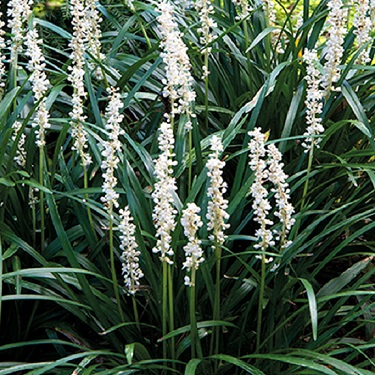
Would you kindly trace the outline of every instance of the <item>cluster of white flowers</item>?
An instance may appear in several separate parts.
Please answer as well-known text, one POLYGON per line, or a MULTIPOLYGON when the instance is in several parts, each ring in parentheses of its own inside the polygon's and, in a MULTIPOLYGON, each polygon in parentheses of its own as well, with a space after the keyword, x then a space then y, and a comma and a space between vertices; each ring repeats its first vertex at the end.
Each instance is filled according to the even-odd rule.
POLYGON ((270 25, 272 25, 276 23, 276 13, 275 6, 273 0, 263 0, 262 3, 263 9, 266 14, 270 25))
POLYGON ((85 120, 83 103, 86 97, 87 93, 85 92, 84 81, 85 70, 84 69, 85 60, 84 56, 85 50, 85 43, 87 40, 87 31, 88 27, 86 17, 86 12, 84 4, 81 0, 71 0, 70 8, 72 16, 73 36, 69 45, 72 50, 71 56, 72 64, 69 68, 71 72, 68 78, 71 83, 73 88, 72 103, 73 107, 71 112, 70 112, 73 142, 74 142, 72 149, 78 151, 82 161, 84 168, 92 162, 91 156, 85 151, 88 147, 87 142, 87 134, 83 124, 85 120))
POLYGON ((236 20, 240 20, 245 18, 253 11, 253 7, 250 4, 248 0, 232 0, 232 2, 234 5, 239 7, 241 11, 236 17, 236 20))
MULTIPOLYGON (((14 160, 19 166, 24 167, 26 166, 26 156, 27 158, 26 152, 24 148, 24 146, 26 139, 26 135, 22 133, 20 136, 17 147, 16 155, 14 159, 14 160)), ((13 132, 14 130, 12 137, 12 141, 15 142, 20 131, 22 127, 22 123, 16 120, 12 126, 13 132)))
POLYGON ((187 48, 182 40, 182 35, 179 30, 177 22, 174 19, 174 6, 166 0, 162 0, 159 4, 158 9, 162 14, 157 18, 159 23, 162 40, 160 44, 163 51, 161 55, 166 66, 166 78, 162 82, 164 86, 163 93, 164 97, 169 99, 172 105, 171 114, 172 118, 176 114, 187 114, 189 120, 185 126, 187 130, 191 130, 190 116, 193 116, 190 107, 191 103, 195 100, 196 94, 192 87, 193 79, 190 72, 191 66, 187 52, 187 48))
POLYGON ((254 220, 260 224, 260 228, 256 232, 256 237, 260 242, 253 247, 255 248, 259 248, 264 251, 266 248, 275 244, 271 230, 266 227, 274 224, 272 223, 274 222, 267 218, 272 208, 268 199, 268 191, 264 186, 269 177, 269 173, 267 169, 267 164, 264 159, 266 155, 265 142, 265 135, 262 133, 260 128, 256 128, 248 133, 251 138, 248 146, 250 151, 249 155, 250 159, 249 166, 255 173, 255 179, 250 189, 253 200, 252 208, 254 209, 255 216, 254 220))
MULTIPOLYGON (((294 209, 290 201, 290 191, 286 180, 288 176, 283 171, 282 155, 274 144, 270 144, 266 149, 265 144, 266 136, 262 133, 260 128, 256 128, 248 133, 251 138, 249 145, 250 168, 255 172, 255 178, 250 191, 254 200, 252 206, 254 210, 255 216, 254 220, 260 224, 260 228, 256 232, 256 236, 259 241, 253 248, 259 248, 265 251, 267 247, 275 245, 275 240, 280 241, 281 250, 285 249, 293 243, 287 240, 287 236, 296 220, 292 218, 294 209), (275 198, 277 209, 274 213, 274 216, 279 218, 283 229, 279 232, 274 231, 276 238, 268 227, 274 224, 268 217, 272 207, 267 197, 269 193, 264 186, 268 180, 275 186, 270 190, 275 194, 275 198)), ((272 258, 263 258, 267 263, 272 261, 272 258)), ((256 258, 263 259, 262 255, 256 258)))
POLYGON ((325 74, 322 82, 326 95, 331 91, 337 90, 333 85, 340 79, 340 70, 339 66, 344 52, 343 45, 345 32, 346 16, 346 12, 343 6, 342 0, 330 0, 328 3, 329 13, 327 19, 327 23, 329 27, 329 36, 326 45, 326 49, 327 51, 325 55, 326 62, 324 66, 325 74))
POLYGON ((375 26, 375 0, 370 0, 370 16, 372 24, 373 29, 375 26))
POLYGON ((135 10, 134 3, 133 5, 133 0, 127 0, 126 3, 127 5, 130 9, 131 10, 134 12, 135 10))
POLYGON ((207 175, 209 178, 209 185, 207 194, 210 199, 208 203, 206 218, 208 218, 207 229, 213 233, 209 236, 209 240, 214 242, 219 245, 224 244, 226 237, 224 232, 230 225, 226 222, 229 218, 229 214, 225 211, 228 207, 228 201, 223 197, 227 190, 227 185, 222 176, 225 163, 218 158, 223 149, 222 141, 215 135, 211 138, 211 149, 212 151, 206 164, 207 170, 207 175))
POLYGON ((28 19, 31 14, 31 7, 34 0, 10 0, 7 5, 8 26, 11 30, 11 65, 17 65, 17 54, 22 51, 22 46, 24 39, 24 33, 25 31, 24 26, 28 19))
MULTIPOLYGON (((5 40, 4 38, 5 32, 4 28, 5 24, 2 20, 2 14, 0 11, 0 94, 2 92, 3 87, 5 87, 5 83, 3 82, 3 78, 5 74, 5 67, 4 63, 5 57, 3 53, 3 51, 6 47, 5 40)), ((1 94, 0 98, 1 100, 2 95, 2 94, 1 94)))
POLYGON ((306 66, 307 74, 305 78, 307 82, 307 94, 305 102, 306 108, 306 122, 308 126, 304 135, 306 138, 302 145, 307 153, 311 149, 312 145, 319 147, 321 139, 316 136, 324 132, 324 128, 321 123, 322 119, 318 116, 322 113, 323 107, 323 100, 324 92, 319 88, 322 83, 322 77, 320 71, 316 68, 319 62, 316 50, 309 50, 305 49, 303 58, 307 65, 306 66))
POLYGON ((282 225, 282 230, 277 235, 276 240, 280 241, 282 251, 291 245, 291 241, 286 241, 287 235, 295 222, 295 219, 291 217, 295 211, 293 205, 289 202, 290 198, 290 193, 289 186, 286 180, 288 177, 283 170, 284 165, 282 162, 282 156, 280 152, 274 144, 270 144, 267 148, 267 153, 269 157, 268 164, 268 168, 269 172, 268 177, 275 187, 270 190, 275 193, 275 198, 277 207, 277 211, 273 214, 279 218, 282 225))
MULTIPOLYGON (((199 229, 203 224, 201 219, 199 215, 200 209, 195 203, 188 203, 187 207, 183 212, 181 220, 181 223, 184 229, 184 235, 188 238, 188 242, 183 248, 185 252, 186 260, 183 264, 183 269, 185 269, 189 272, 192 270, 196 270, 199 268, 199 264, 204 261, 203 252, 201 246, 201 241, 197 237, 197 233, 199 229)), ((184 277, 185 285, 190 286, 194 285, 188 275, 184 277)))
POLYGON ((40 47, 42 41, 39 37, 37 30, 34 27, 34 29, 27 31, 25 43, 27 48, 26 55, 29 59, 27 67, 32 73, 30 77, 35 102, 39 103, 36 110, 36 114, 32 125, 36 130, 36 145, 40 148, 44 147, 45 143, 45 133, 46 129, 50 128, 48 111, 46 107, 46 98, 45 96, 50 84, 45 72, 45 58, 40 47))
POLYGON ((300 31, 300 29, 302 26, 304 22, 303 14, 303 10, 302 10, 298 12, 295 18, 296 20, 295 27, 293 29, 295 30, 296 34, 300 31))
POLYGON ((103 159, 101 167, 104 172, 103 175, 104 181, 102 187, 103 191, 106 195, 101 198, 107 208, 110 213, 113 206, 117 208, 118 204, 117 200, 119 195, 115 190, 117 183, 117 179, 115 176, 115 171, 119 163, 119 159, 115 153, 121 148, 121 143, 119 140, 119 136, 125 133, 120 126, 124 116, 119 112, 123 105, 121 100, 121 96, 115 88, 110 88, 107 90, 110 95, 109 102, 106 111, 106 116, 107 120, 106 125, 108 132, 109 141, 104 141, 104 149, 102 152, 103 159))
MULTIPOLYGON (((370 33, 372 28, 372 24, 371 20, 369 0, 357 0, 355 3, 355 11, 353 23, 355 27, 354 33, 357 37, 357 48, 360 48, 367 44, 371 39, 370 33)), ((365 48, 360 54, 356 62, 364 65, 370 61, 369 53, 369 49, 365 48)))
POLYGON ((28 203, 30 207, 31 208, 37 204, 38 203, 38 199, 36 195, 35 197, 35 192, 37 196, 39 192, 39 190, 38 188, 34 188, 30 186, 29 187, 29 197, 28 195, 29 200, 28 203))
POLYGON ((121 258, 123 264, 122 269, 124 277, 124 281, 127 292, 131 295, 135 294, 140 284, 139 279, 141 279, 144 275, 139 265, 139 259, 140 251, 138 250, 138 245, 135 238, 135 227, 128 205, 124 209, 119 211, 121 219, 118 229, 121 233, 120 238, 120 248, 123 252, 121 258))
POLYGON ((156 245, 153 249, 153 253, 160 253, 160 260, 169 264, 173 264, 172 258, 174 254, 171 244, 172 239, 171 234, 176 226, 175 217, 177 211, 173 205, 174 201, 173 194, 177 190, 175 178, 173 176, 173 167, 178 163, 173 160, 174 138, 173 131, 169 117, 167 115, 160 127, 160 133, 158 139, 160 154, 155 163, 155 171, 156 181, 152 195, 155 205, 153 213, 153 220, 155 225, 157 241, 156 245))
POLYGON ((211 32, 212 28, 217 27, 216 23, 210 15, 214 13, 214 8, 210 0, 196 0, 194 4, 200 18, 200 27, 196 30, 200 35, 201 33, 200 42, 205 47, 202 51, 202 53, 209 52, 211 51, 211 47, 207 47, 208 44, 212 42, 212 38, 213 36, 211 32))
MULTIPOLYGON (((96 59, 100 62, 106 57, 101 51, 101 44, 100 40, 102 35, 100 25, 102 19, 100 16, 95 3, 95 0, 86 0, 86 5, 85 12, 86 10, 87 33, 87 41, 88 43, 87 48, 88 52, 90 52, 94 59, 96 59)), ((91 64, 94 65, 94 76, 99 80, 103 80, 103 73, 100 67, 95 67, 96 64, 91 64)))

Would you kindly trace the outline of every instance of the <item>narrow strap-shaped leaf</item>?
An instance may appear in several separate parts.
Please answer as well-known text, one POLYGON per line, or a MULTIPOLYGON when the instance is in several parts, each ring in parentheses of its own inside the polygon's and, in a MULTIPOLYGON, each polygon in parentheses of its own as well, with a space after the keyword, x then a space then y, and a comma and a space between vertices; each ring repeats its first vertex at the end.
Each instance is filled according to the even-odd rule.
POLYGON ((209 357, 209 358, 221 360, 234 365, 244 370, 248 373, 254 375, 264 375, 266 374, 257 368, 235 357, 229 356, 231 355, 217 354, 219 355, 214 355, 209 357))
POLYGON ((194 358, 190 360, 185 368, 185 370, 184 375, 195 375, 196 370, 199 365, 202 361, 201 360, 197 358, 194 358))
POLYGON ((306 290, 308 298, 309 307, 311 322, 312 326, 313 338, 316 342, 317 339, 318 333, 318 314, 316 298, 315 293, 311 284, 308 280, 302 278, 298 279, 302 282, 306 290))
MULTIPOLYGON (((367 130, 366 135, 368 134, 370 135, 369 140, 371 145, 375 150, 374 134, 372 128, 369 123, 368 119, 364 111, 364 109, 358 97, 351 87, 347 81, 344 81, 342 87, 342 92, 345 98, 348 102, 358 120, 365 126, 367 130)), ((363 129, 359 128, 361 131, 363 129)))
MULTIPOLYGON (((46 194, 46 201, 50 211, 51 219, 54 225, 57 235, 66 254, 68 260, 71 266, 75 268, 80 268, 79 263, 75 255, 71 244, 70 243, 63 226, 60 216, 58 212, 56 203, 54 198, 52 194, 46 194)), ((104 313, 103 313, 101 304, 99 302, 94 296, 90 288, 90 286, 85 276, 81 274, 76 274, 79 281, 83 291, 87 298, 91 307, 99 318, 102 323, 106 326, 110 325, 104 313)), ((121 348, 122 344, 114 337, 108 338, 113 341, 117 347, 121 348)), ((115 306, 114 307, 112 314, 114 314, 115 306)))

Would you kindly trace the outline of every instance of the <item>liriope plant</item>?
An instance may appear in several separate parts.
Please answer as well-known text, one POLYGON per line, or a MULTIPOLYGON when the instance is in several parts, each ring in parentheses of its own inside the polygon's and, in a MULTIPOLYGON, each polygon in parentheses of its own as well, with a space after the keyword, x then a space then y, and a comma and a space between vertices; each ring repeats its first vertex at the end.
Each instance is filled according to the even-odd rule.
MULTIPOLYGON (((6 83, 0 109, 1 165, 1 303, 4 358, 11 352, 18 364, 2 363, 2 374, 27 370, 38 373, 85 371, 92 373, 253 373, 257 374, 328 373, 370 373, 373 365, 373 292, 370 285, 373 274, 373 128, 372 67, 357 59, 368 46, 358 39, 359 51, 355 51, 356 26, 345 31, 342 54, 329 66, 330 31, 333 2, 324 1, 311 9, 307 0, 303 4, 303 22, 296 26, 291 21, 301 4, 296 4, 269 20, 273 3, 214 2, 208 5, 212 37, 202 42, 202 13, 183 4, 162 2, 159 6, 135 1, 121 9, 130 19, 122 25, 112 15, 113 9, 104 3, 100 10, 113 29, 103 34, 102 40, 107 56, 102 56, 94 37, 100 37, 99 29, 77 39, 77 28, 71 27, 73 35, 45 20, 34 19, 35 27, 65 36, 70 52, 75 42, 80 45, 80 75, 73 79, 69 67, 78 61, 64 51, 43 47, 51 89, 44 95, 50 114, 42 181, 37 180, 38 153, 32 123, 39 104, 32 101, 27 89, 32 81, 20 50, 6 83), (91 163, 80 162, 75 153, 74 106, 78 101, 86 113, 79 123, 85 133, 85 151, 91 163), (37 189, 43 191, 46 204, 36 205, 28 196, 37 189), (308 127, 314 114, 325 130, 312 134, 308 127), (42 211, 46 207, 45 238, 39 246, 42 211), (326 81, 320 80, 314 70, 333 73, 326 81), (313 91, 326 89, 329 80, 335 87, 316 97, 313 91), (304 147, 320 139, 319 145, 304 153, 304 147), (39 344, 49 349, 44 362, 39 344), (308 52, 316 48, 312 67, 308 52), (107 95, 108 84, 118 87, 107 95), (86 93, 76 97, 83 84, 86 93)), ((15 56, 15 48, 10 45, 5 58, 15 56)), ((23 24, 22 31, 28 34, 32 25, 23 24)))

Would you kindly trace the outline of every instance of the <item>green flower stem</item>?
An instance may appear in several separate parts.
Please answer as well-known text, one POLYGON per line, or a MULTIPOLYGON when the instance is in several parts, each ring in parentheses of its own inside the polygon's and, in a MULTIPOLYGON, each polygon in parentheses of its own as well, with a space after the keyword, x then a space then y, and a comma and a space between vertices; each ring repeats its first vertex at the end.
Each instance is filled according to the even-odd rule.
MULTIPOLYGON (((214 300, 213 320, 220 320, 220 284, 221 279, 220 275, 221 271, 221 259, 222 249, 218 244, 215 235, 215 242, 216 268, 216 280, 214 300)), ((211 354, 219 354, 219 341, 220 343, 219 337, 220 327, 214 327, 212 336, 211 341, 210 350, 211 354)))
POLYGON ((191 189, 192 183, 192 131, 194 130, 190 130, 189 133, 189 150, 188 171, 188 194, 189 194, 191 189))
MULTIPOLYGON (((301 203, 300 208, 300 212, 302 212, 305 206, 306 196, 308 191, 309 181, 310 176, 312 167, 313 156, 314 148, 314 143, 312 143, 309 152, 308 164, 307 171, 307 175, 306 180, 304 186, 301 203)), ((295 234, 295 238, 298 235, 299 229, 301 222, 301 218, 299 218, 296 224, 295 234)))
MULTIPOLYGON (((44 194, 43 190, 40 190, 40 211, 41 233, 41 247, 40 249, 42 253, 44 252, 45 240, 45 221, 44 200, 44 194)), ((44 156, 44 147, 40 147, 39 150, 39 182, 41 186, 44 186, 43 174, 44 156)))
POLYGON ((252 72, 251 74, 252 69, 251 62, 251 58, 250 51, 248 51, 248 49, 250 46, 250 41, 248 29, 248 25, 246 21, 244 23, 244 31, 246 52, 247 62, 248 71, 249 83, 249 90, 251 94, 254 94, 254 90, 251 77, 252 77, 252 72))
MULTIPOLYGON (((36 216, 36 210, 35 203, 31 202, 32 217, 33 227, 33 235, 32 233, 33 241, 33 246, 35 249, 36 245, 36 235, 37 231, 36 216)), ((32 190, 32 187, 29 187, 29 193, 31 188, 32 190)))
POLYGON ((261 341, 262 321, 263 309, 264 291, 265 287, 266 265, 265 247, 263 244, 262 248, 261 271, 261 277, 259 291, 258 311, 257 322, 257 326, 256 347, 256 352, 259 353, 261 341))
POLYGON ((114 204, 110 203, 109 216, 109 236, 110 254, 110 258, 111 272, 113 285, 114 293, 116 299, 118 310, 121 320, 121 322, 125 322, 124 317, 121 307, 121 302, 119 292, 119 287, 118 285, 116 272, 114 256, 114 251, 113 230, 113 205, 114 204))
MULTIPOLYGON (((169 311, 169 330, 172 331, 174 330, 174 307, 173 288, 172 269, 171 265, 168 265, 168 289, 169 311)), ((171 358, 175 360, 175 338, 174 335, 171 339, 171 358)), ((172 363, 172 367, 175 368, 175 363, 172 363)))
POLYGON ((205 127, 207 131, 208 129, 209 122, 208 119, 208 115, 209 111, 208 100, 209 87, 208 70, 208 57, 209 53, 207 47, 204 54, 204 65, 206 69, 206 74, 204 79, 205 87, 205 127))
MULTIPOLYGON (((11 79, 10 81, 12 86, 14 87, 10 87, 10 89, 17 87, 17 79, 18 61, 18 55, 16 52, 16 56, 14 58, 14 64, 12 65, 11 74, 11 79)), ((16 99, 13 103, 13 111, 15 112, 17 107, 17 103, 16 99)))
POLYGON ((198 334, 198 329, 196 319, 196 289, 195 285, 196 281, 196 270, 194 267, 191 272, 191 281, 192 285, 190 288, 190 313, 191 335, 191 357, 194 358, 196 357, 196 353, 198 354, 198 358, 203 359, 203 355, 201 346, 198 334))
POLYGON ((148 48, 150 49, 152 48, 152 44, 147 34, 146 30, 142 21, 142 19, 139 15, 139 12, 135 10, 134 9, 133 13, 136 17, 140 27, 143 35, 147 44, 148 48))
POLYGON ((138 310, 137 306, 136 301, 135 295, 132 295, 133 310, 135 322, 136 322, 136 325, 139 331, 140 331, 139 317, 138 310))
MULTIPOLYGON (((95 237, 96 239, 96 234, 92 216, 91 210, 88 204, 86 206, 86 208, 88 217, 90 225, 90 226, 95 237)), ((86 166, 85 165, 83 169, 84 175, 84 188, 85 190, 88 189, 88 175, 86 166)), ((88 201, 89 197, 87 191, 84 196, 85 198, 85 202, 87 203, 88 201)), ((111 214, 113 209, 114 208, 111 208, 111 214)))
MULTIPOLYGON (((167 291, 168 283, 168 273, 167 264, 164 260, 162 263, 162 332, 163 338, 167 333, 167 305, 168 289, 167 291)), ((167 357, 167 344, 166 340, 163 340, 163 358, 166 359, 167 357)))

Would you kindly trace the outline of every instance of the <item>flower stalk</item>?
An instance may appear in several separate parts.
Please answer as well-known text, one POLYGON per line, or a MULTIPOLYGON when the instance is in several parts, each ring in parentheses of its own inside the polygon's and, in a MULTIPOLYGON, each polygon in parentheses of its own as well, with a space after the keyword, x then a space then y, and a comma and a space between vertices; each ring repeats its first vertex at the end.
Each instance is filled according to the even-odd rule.
POLYGON ((107 108, 106 109, 106 119, 107 117, 106 128, 109 133, 109 140, 104 142, 104 149, 102 152, 103 159, 101 167, 104 172, 103 175, 104 180, 102 185, 102 189, 105 195, 101 199, 107 211, 109 219, 109 234, 110 256, 111 270, 114 292, 116 299, 120 316, 122 320, 124 319, 122 311, 116 272, 114 256, 113 235, 113 209, 119 206, 118 201, 119 195, 115 190, 117 183, 117 179, 115 176, 115 172, 118 166, 119 160, 116 152, 121 149, 121 144, 119 138, 125 132, 121 129, 120 125, 123 119, 123 115, 119 113, 123 105, 120 94, 115 88, 108 88, 108 92, 110 96, 107 108))
POLYGON ((72 0, 70 5, 72 17, 73 35, 69 45, 72 50, 71 56, 72 64, 69 68, 70 72, 68 79, 71 82, 73 89, 72 101, 73 107, 70 113, 71 121, 73 144, 72 150, 77 151, 81 159, 82 164, 84 171, 92 162, 91 156, 85 151, 88 147, 87 142, 87 134, 83 125, 86 118, 84 114, 84 101, 87 95, 85 90, 84 79, 85 72, 84 68, 85 62, 84 54, 86 49, 85 44, 88 38, 87 22, 85 22, 86 14, 85 8, 83 2, 79 0, 72 0))
MULTIPOLYGON (((309 179, 311 171, 314 151, 314 147, 319 148, 319 143, 322 141, 319 135, 324 132, 321 115, 323 108, 324 90, 319 88, 323 85, 323 78, 317 67, 319 62, 316 50, 304 50, 304 60, 306 63, 306 69, 307 73, 305 79, 307 83, 307 91, 305 103, 306 107, 306 122, 308 126, 304 135, 306 138, 302 145, 309 154, 308 157, 307 176, 304 186, 300 210, 303 210, 305 203, 306 196, 308 191, 309 179)), ((298 232, 299 226, 298 222, 296 234, 298 232)))
POLYGON ((269 228, 274 222, 267 218, 272 207, 267 197, 269 193, 264 186, 269 177, 269 173, 267 169, 267 165, 264 159, 266 154, 265 143, 265 137, 260 128, 256 128, 248 133, 251 138, 249 145, 250 167, 255 173, 255 179, 251 187, 251 194, 253 198, 253 208, 255 216, 254 221, 260 224, 260 228, 256 232, 256 236, 259 242, 253 246, 256 249, 260 249, 260 255, 256 256, 261 260, 261 273, 259 289, 259 296, 257 322, 256 351, 259 352, 261 341, 263 309, 264 301, 264 294, 266 271, 266 264, 273 260, 267 258, 266 253, 267 248, 275 244, 271 230, 269 228))
MULTIPOLYGON (((32 89, 36 106, 36 115, 31 126, 37 130, 35 130, 36 136, 36 144, 39 149, 39 182, 42 187, 44 184, 44 159, 45 137, 46 129, 50 128, 49 119, 49 114, 46 105, 46 94, 50 83, 46 75, 45 70, 46 67, 44 55, 40 47, 42 41, 39 37, 37 30, 34 28, 26 33, 25 43, 27 47, 26 54, 29 59, 27 66, 31 73, 30 80, 32 85, 32 89)), ((43 190, 40 190, 40 210, 41 232, 41 251, 44 251, 45 241, 45 219, 44 196, 43 190)))
MULTIPOLYGON (((193 78, 191 74, 191 64, 187 52, 187 48, 182 39, 183 34, 179 30, 178 24, 175 18, 176 11, 173 5, 167 1, 164 0, 159 3, 158 9, 161 14, 158 17, 159 28, 162 39, 160 45, 162 50, 161 56, 165 65, 166 77, 162 82, 164 86, 162 94, 166 100, 168 100, 171 106, 170 116, 170 120, 173 130, 175 115, 186 115, 184 127, 189 134, 189 138, 188 145, 190 155, 192 151, 192 135, 191 137, 192 123, 191 118, 196 116, 192 111, 192 105, 195 100, 196 94, 192 87, 193 82, 193 78)), ((192 158, 189 158, 189 183, 188 190, 191 186, 192 172, 192 158)))
MULTIPOLYGON (((162 263, 162 270, 163 274, 162 279, 162 319, 163 337, 167 332, 167 321, 168 317, 167 310, 169 306, 169 321, 170 329, 174 326, 173 309, 173 286, 170 268, 173 263, 173 258, 174 252, 171 246, 172 240, 171 234, 174 230, 176 225, 175 218, 177 211, 173 205, 174 200, 173 195, 177 188, 175 179, 173 176, 173 167, 178 163, 173 160, 174 139, 170 116, 166 115, 164 121, 160 127, 160 133, 158 138, 159 148, 161 153, 155 162, 155 174, 156 180, 152 197, 155 204, 153 215, 153 220, 155 224, 157 241, 156 245, 153 249, 153 253, 160 254, 160 259, 162 263), (170 300, 168 305, 168 299, 170 300)), ((166 342, 163 340, 163 352, 166 352, 166 342)))

